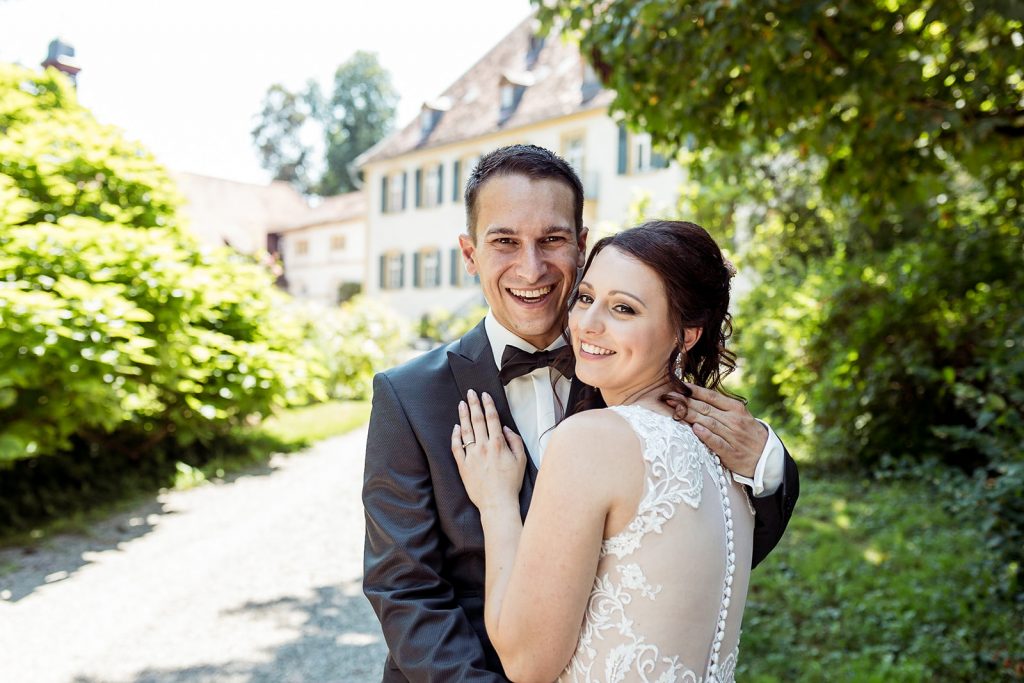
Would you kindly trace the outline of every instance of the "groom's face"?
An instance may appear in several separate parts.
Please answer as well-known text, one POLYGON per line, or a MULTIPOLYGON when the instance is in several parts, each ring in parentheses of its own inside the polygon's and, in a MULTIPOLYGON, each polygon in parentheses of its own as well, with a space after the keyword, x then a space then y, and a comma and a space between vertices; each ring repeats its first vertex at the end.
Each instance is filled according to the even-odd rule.
POLYGON ((533 180, 523 175, 490 177, 479 189, 474 235, 460 235, 460 244, 468 272, 479 276, 484 295, 498 322, 521 338, 539 348, 545 348, 562 332, 567 300, 575 281, 577 269, 583 265, 585 251, 586 227, 577 234, 574 221, 574 195, 568 184, 552 179, 533 180))

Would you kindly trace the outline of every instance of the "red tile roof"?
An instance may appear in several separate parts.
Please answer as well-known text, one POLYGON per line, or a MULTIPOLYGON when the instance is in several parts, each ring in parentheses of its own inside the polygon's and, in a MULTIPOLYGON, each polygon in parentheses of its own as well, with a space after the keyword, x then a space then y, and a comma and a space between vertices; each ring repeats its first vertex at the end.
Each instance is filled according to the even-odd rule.
POLYGON ((275 181, 266 186, 183 172, 173 172, 172 176, 187 201, 183 210, 191 230, 205 242, 215 245, 229 244, 239 251, 249 253, 266 248, 266 235, 282 226, 293 224, 311 211, 302 195, 285 182, 275 181))
POLYGON ((423 135, 419 118, 383 140, 357 159, 359 165, 394 158, 417 150, 440 146, 587 110, 608 107, 614 94, 597 86, 592 89, 593 97, 584 99, 584 64, 577 46, 566 42, 556 33, 547 37, 532 66, 526 63, 535 20, 531 17, 525 20, 445 91, 439 100, 448 99, 452 103, 427 136, 423 135), (532 85, 526 86, 517 107, 506 118, 502 118, 500 90, 504 83, 523 84, 532 81, 532 85))
POLYGON ((327 197, 322 199, 319 204, 310 208, 297 220, 274 231, 280 233, 328 223, 346 221, 361 218, 365 218, 367 210, 365 193, 361 191, 355 191, 349 193, 327 197))

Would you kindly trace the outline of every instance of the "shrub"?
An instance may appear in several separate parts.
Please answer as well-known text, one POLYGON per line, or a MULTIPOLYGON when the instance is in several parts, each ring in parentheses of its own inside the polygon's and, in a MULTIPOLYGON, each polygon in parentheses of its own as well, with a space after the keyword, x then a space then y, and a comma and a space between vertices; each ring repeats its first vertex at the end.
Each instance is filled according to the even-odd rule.
POLYGON ((178 196, 164 169, 140 146, 124 139, 116 128, 101 125, 79 104, 65 77, 51 70, 44 74, 0 64, 0 524, 6 532, 171 482, 180 462, 193 468, 219 457, 251 454, 259 440, 246 426, 275 407, 324 397, 315 355, 307 353, 302 327, 279 314, 286 297, 274 288, 271 275, 251 259, 226 250, 203 249, 177 222, 178 196))
POLYGON ((66 448, 73 434, 103 443, 114 430, 147 436, 143 443, 170 436, 183 445, 219 434, 252 414, 267 414, 274 405, 304 402, 318 393, 316 371, 297 351, 302 345, 301 327, 285 325, 276 310, 284 296, 274 290, 270 276, 262 268, 228 252, 201 251, 198 245, 166 229, 140 230, 83 218, 65 217, 58 223, 7 228, 0 235, 0 267, 7 275, 0 287, 0 409, 4 421, 0 441, 0 459, 14 459, 66 448))
POLYGON ((123 139, 115 128, 100 125, 77 102, 64 77, 52 71, 41 75, 16 67, 0 66, 0 463, 72 448, 72 438, 141 457, 166 438, 180 447, 221 437, 250 416, 268 413, 273 407, 323 396, 316 365, 305 358, 301 326, 288 324, 276 313, 286 297, 273 288, 271 275, 250 260, 226 250, 205 250, 177 224, 175 191, 163 169, 145 151, 123 139))
POLYGON ((319 364, 325 367, 327 391, 332 398, 353 399, 369 397, 373 375, 400 362, 403 353, 408 347, 410 336, 404 321, 385 306, 361 296, 356 296, 337 308, 330 309, 314 304, 296 302, 290 309, 292 315, 302 323, 309 347, 316 355, 319 364))
POLYGON ((445 309, 437 309, 423 315, 420 320, 417 332, 421 339, 426 339, 439 343, 447 343, 464 335, 483 319, 487 312, 487 306, 475 305, 460 313, 453 312, 445 309))
POLYGON ((341 304, 345 303, 362 292, 362 283, 356 282, 343 282, 338 286, 337 299, 338 303, 341 304))

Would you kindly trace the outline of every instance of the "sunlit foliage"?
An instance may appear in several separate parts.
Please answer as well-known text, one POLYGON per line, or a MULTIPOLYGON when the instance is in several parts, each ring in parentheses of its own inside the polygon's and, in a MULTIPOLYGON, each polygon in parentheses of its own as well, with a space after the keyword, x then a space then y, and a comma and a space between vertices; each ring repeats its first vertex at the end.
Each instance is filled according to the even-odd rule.
POLYGON ((274 289, 270 274, 247 258, 222 250, 205 250, 178 224, 176 191, 164 171, 144 149, 126 139, 113 127, 101 125, 77 103, 72 87, 55 71, 39 74, 13 66, 0 67, 0 462, 42 455, 70 447, 72 438, 143 457, 156 444, 167 439, 185 445, 222 434, 248 417, 268 413, 272 407, 322 396, 318 365, 303 353, 302 328, 277 314, 283 296, 274 289))

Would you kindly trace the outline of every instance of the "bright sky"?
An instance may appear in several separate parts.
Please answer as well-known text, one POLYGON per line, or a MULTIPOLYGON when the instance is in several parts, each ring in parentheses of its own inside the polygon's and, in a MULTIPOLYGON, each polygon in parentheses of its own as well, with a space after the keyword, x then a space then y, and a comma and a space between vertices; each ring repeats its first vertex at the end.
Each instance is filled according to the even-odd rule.
POLYGON ((142 141, 169 168, 252 182, 265 182, 269 177, 260 167, 249 136, 264 93, 276 81, 296 90, 312 77, 329 91, 334 69, 359 49, 376 51, 401 97, 397 123, 400 127, 417 115, 423 102, 436 97, 532 11, 527 0, 221 0, 0 0, 0 60, 35 68, 45 59, 49 42, 58 35, 74 46, 80 67, 78 97, 102 122, 120 126, 130 137, 142 141))

